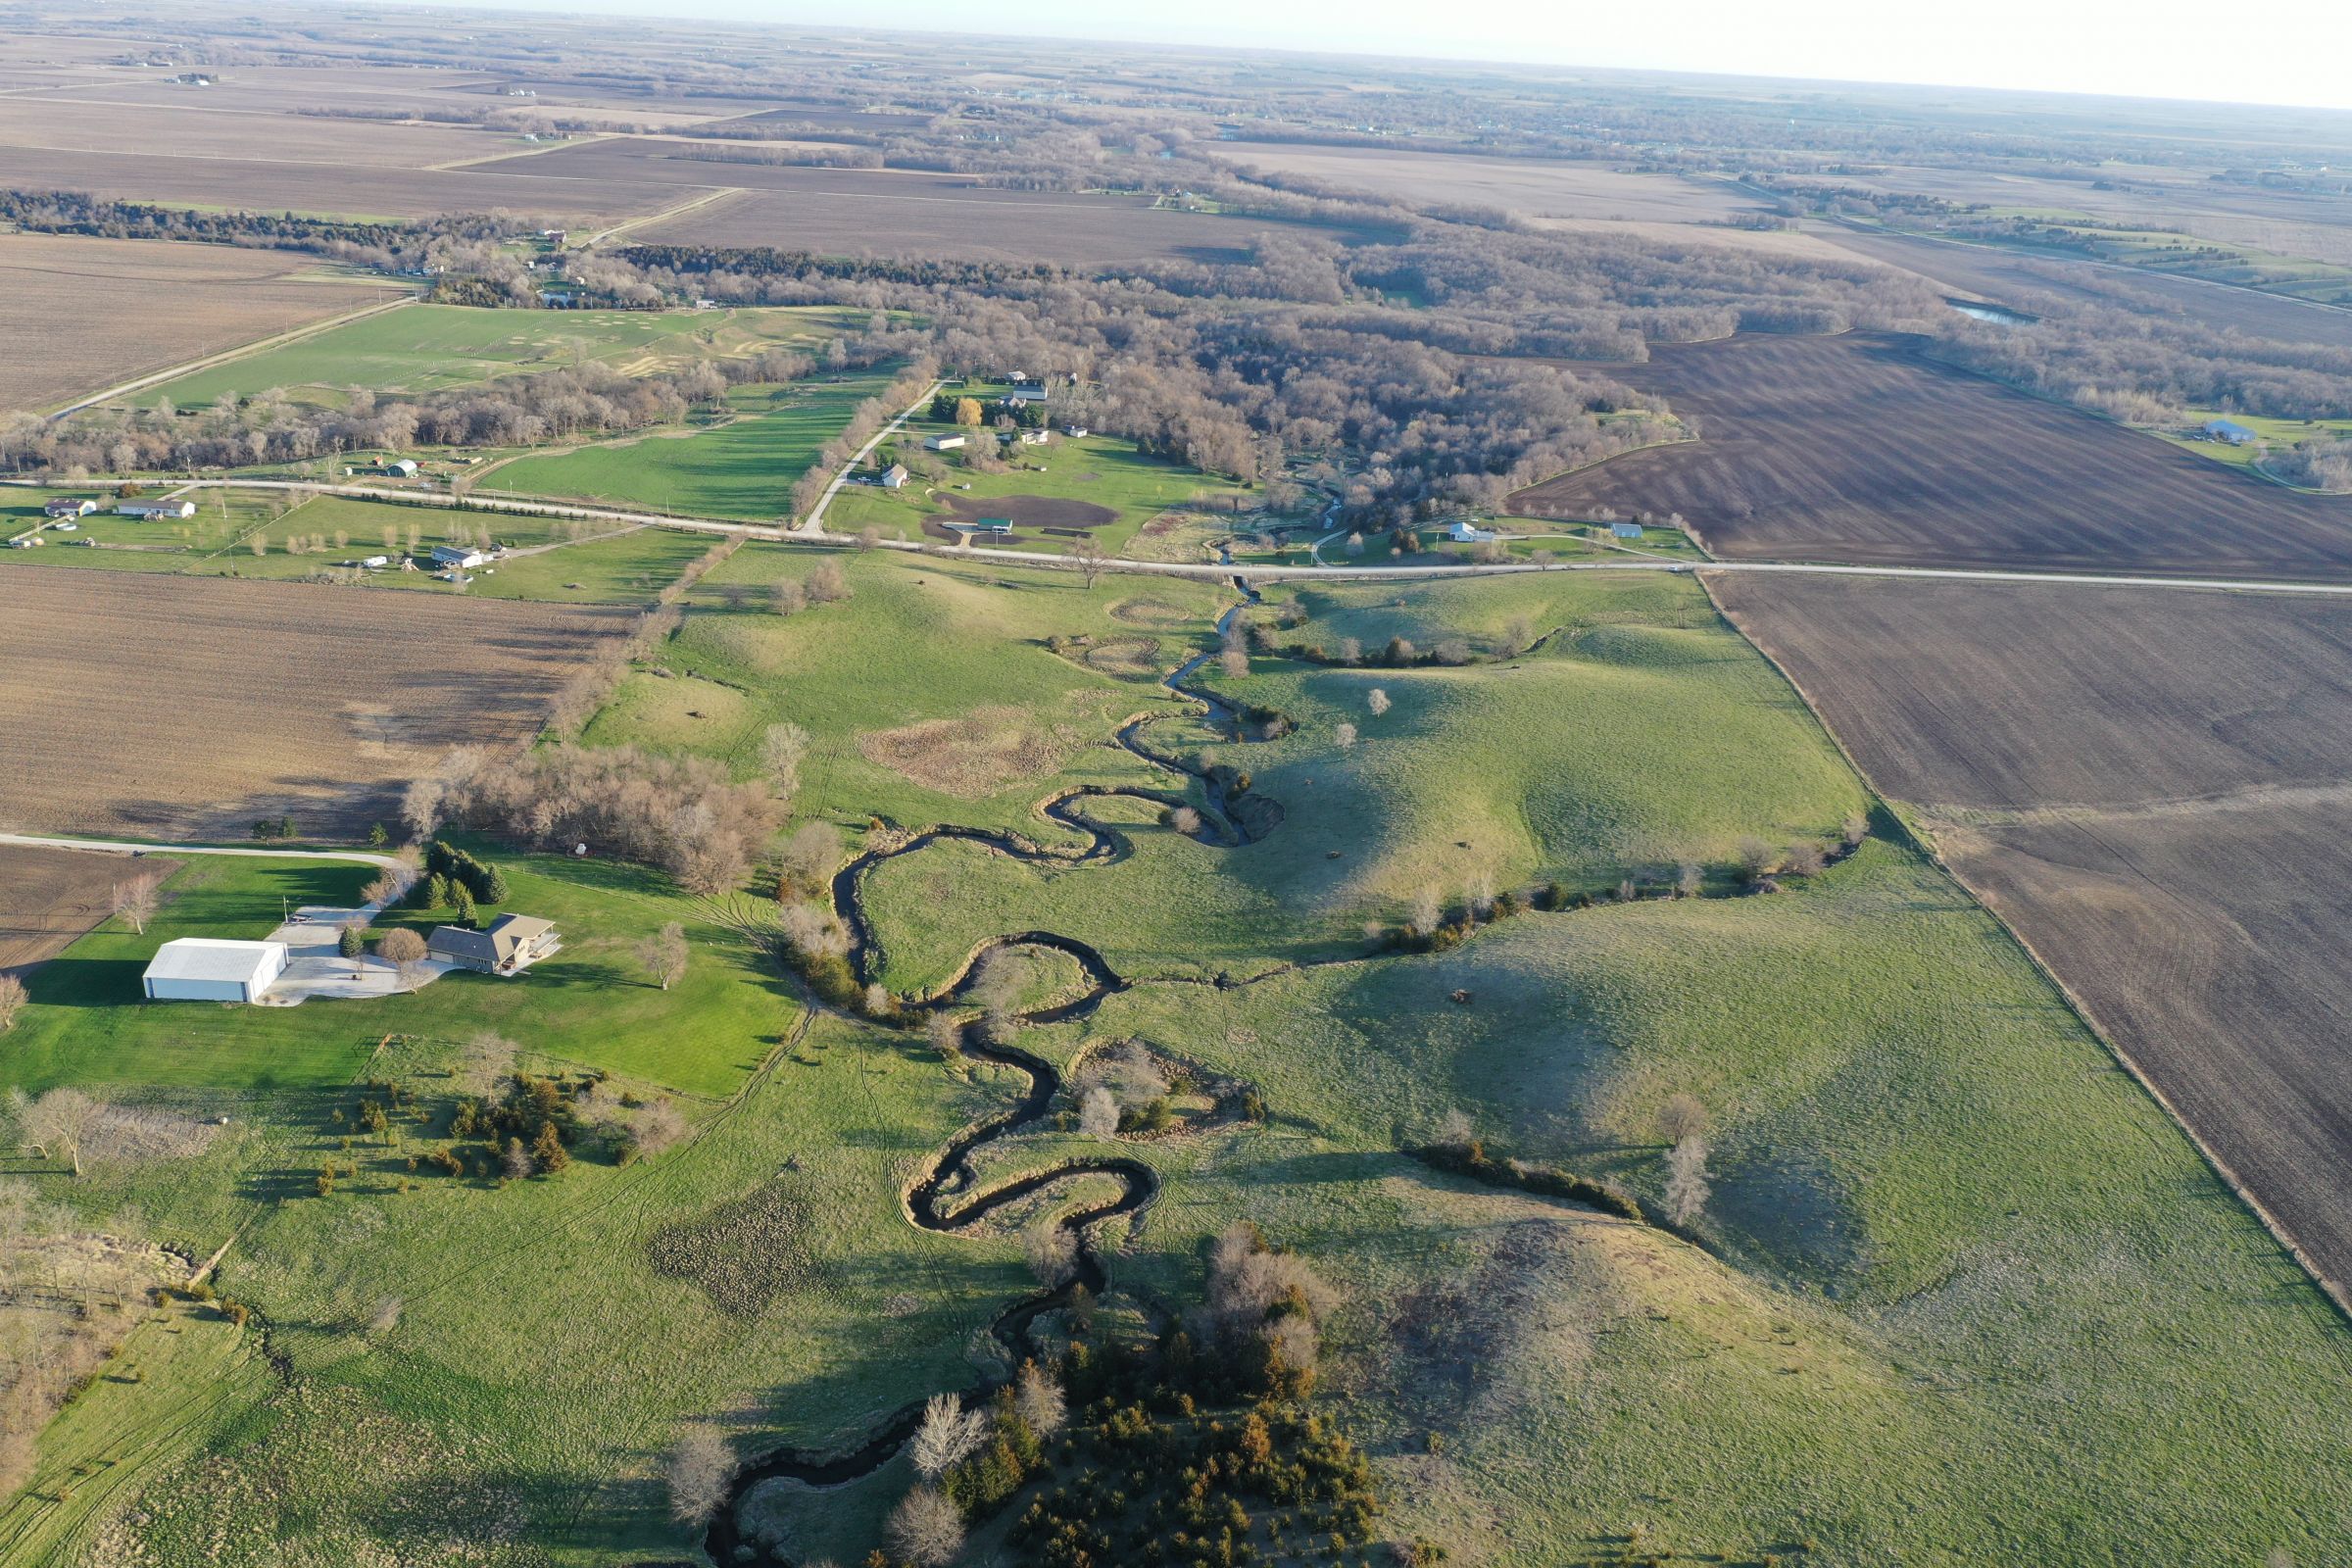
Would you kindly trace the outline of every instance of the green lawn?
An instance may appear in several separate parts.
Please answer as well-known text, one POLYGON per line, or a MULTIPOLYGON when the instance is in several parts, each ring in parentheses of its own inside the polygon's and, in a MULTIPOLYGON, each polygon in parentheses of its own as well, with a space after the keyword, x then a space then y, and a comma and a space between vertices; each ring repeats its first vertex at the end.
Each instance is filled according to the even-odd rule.
POLYGON ((788 511, 791 488, 814 461, 820 447, 839 434, 859 403, 884 391, 893 373, 883 368, 832 380, 809 380, 783 387, 742 387, 728 395, 736 418, 718 427, 682 432, 661 432, 563 453, 520 458, 482 473, 478 484, 487 491, 577 499, 616 507, 759 522, 771 522, 788 511))
MULTIPOLYGON (((110 922, 32 974, 29 1004, 0 1054, 0 1086, 37 1090, 62 1082, 234 1091, 302 1090, 348 1082, 388 1034, 462 1041, 484 1029, 500 1031, 529 1050, 694 1094, 728 1094, 772 1044, 790 1015, 787 1001, 764 962, 744 938, 641 871, 601 863, 506 857, 515 909, 558 921, 565 950, 518 981, 456 974, 408 995, 376 1002, 308 1002, 292 1008, 145 1002, 139 974, 162 942, 183 936, 261 938, 278 923, 282 907, 304 904, 350 905, 374 871, 357 864, 193 857, 169 886, 170 903, 142 937, 110 922), (698 956, 686 980, 668 992, 646 983, 630 952, 634 943, 673 918, 685 923, 698 956)), ((402 913, 397 920, 429 927, 430 917, 402 913)))
POLYGON ((168 399, 184 410, 278 388, 304 400, 340 405, 349 387, 408 396, 475 384, 515 371, 549 370, 597 362, 633 374, 715 354, 745 353, 765 346, 808 347, 863 323, 863 315, 830 307, 653 312, 561 311, 413 304, 140 391, 135 401, 147 407, 168 399))
MULTIPOLYGON (((1171 509, 1231 496, 1234 486, 1184 465, 1143 455, 1128 441, 1097 435, 1071 440, 1056 430, 1046 448, 1004 447, 1004 458, 1016 466, 1005 473, 980 474, 950 459, 945 477, 935 483, 917 478, 897 492, 862 485, 843 487, 827 513, 827 527, 851 533, 871 525, 888 537, 923 538, 924 518, 953 515, 943 499, 954 494, 984 502, 992 497, 1028 496, 1086 503, 1113 511, 1117 517, 1091 530, 1110 555, 1121 555, 1141 528, 1171 509)), ((897 458, 922 463, 921 438, 955 428, 918 416, 877 453, 875 462, 885 466, 897 458)), ((1013 547, 1066 553, 1073 539, 1022 525, 1012 541, 1013 547)), ((968 432, 973 444, 996 439, 992 431, 968 432)))

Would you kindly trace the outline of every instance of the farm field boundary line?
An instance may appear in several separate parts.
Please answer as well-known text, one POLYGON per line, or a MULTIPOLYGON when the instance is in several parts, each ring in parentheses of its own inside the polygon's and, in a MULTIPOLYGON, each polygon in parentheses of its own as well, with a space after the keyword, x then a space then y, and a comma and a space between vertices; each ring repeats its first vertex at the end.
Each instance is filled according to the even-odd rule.
POLYGON ((168 843, 103 840, 0 833, 0 845, 123 855, 143 854, 203 855, 268 858, 323 859, 363 863, 393 870, 407 869, 407 863, 395 857, 353 851, 321 850, 278 850, 168 843))
POLYGON ((305 339, 384 312, 415 303, 418 296, 405 292, 401 296, 177 365, 107 388, 52 412, 47 417, 59 419, 116 397, 126 395, 156 384, 305 339))
POLYGON ((855 469, 866 460, 884 439, 901 429, 907 418, 923 407, 946 386, 945 380, 935 380, 925 392, 892 419, 844 464, 828 483, 807 519, 799 525, 800 531, 814 535, 822 533, 822 520, 828 508, 855 469))
MULTIPOLYGON (((1978 880, 1968 877, 1947 858, 1931 835, 1921 834, 1903 811, 1891 811, 1907 840, 1965 891, 1971 901, 1992 920, 2056 992, 2086 1030, 2185 1137, 2201 1158, 2324 1295, 2347 1323, 2352 1323, 2352 1293, 2301 1243, 2279 1214, 2270 1207, 2217 1147, 2198 1128, 2115 1033, 2105 1025, 2088 1001, 2034 943, 1989 899, 1978 880)), ((1778 673, 1813 716, 1817 726, 1852 769, 1877 794, 1877 783, 1794 670, 1773 653, 1742 619, 1727 612, 1713 590, 1701 580, 1718 613, 1778 673)), ((2060 807, 2043 813, 2018 812, 2021 821, 2034 814, 2080 817, 2083 813, 2060 807)))

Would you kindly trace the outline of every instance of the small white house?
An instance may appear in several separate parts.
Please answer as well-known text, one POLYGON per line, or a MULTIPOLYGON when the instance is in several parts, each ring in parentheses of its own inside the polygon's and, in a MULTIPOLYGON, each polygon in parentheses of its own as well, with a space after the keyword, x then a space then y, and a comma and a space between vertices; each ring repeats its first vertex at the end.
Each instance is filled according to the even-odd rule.
POLYGON ((1494 531, 1478 529, 1468 520, 1456 520, 1448 530, 1448 538, 1455 543, 1475 544, 1494 541, 1498 537, 1494 531))
POLYGON ((1064 434, 1073 439, 1085 438, 1089 433, 1088 427, 1082 424, 1074 423, 1065 425, 1064 434))
POLYGON ((877 481, 882 487, 895 490, 903 487, 908 482, 909 472, 903 465, 893 464, 882 471, 877 481))
POLYGON ((431 563, 436 567, 464 570, 486 564, 492 558, 488 553, 474 547, 444 544, 434 546, 431 552, 431 563))
POLYGON ((1050 432, 1044 429, 1031 429, 1018 432, 1018 444, 1026 446, 1044 446, 1050 443, 1050 432))
POLYGON ((143 974, 144 995, 151 1000, 196 1000, 250 1003, 257 1001, 287 965, 287 946, 281 942, 182 938, 164 943, 143 974))
POLYGON ((197 509, 193 500, 170 500, 148 501, 131 500, 119 503, 115 510, 117 514, 141 520, 183 519, 194 516, 197 509))
POLYGON ((2211 439, 2236 446, 2250 444, 2258 439, 2258 433, 2250 427, 2229 419, 2216 418, 2207 422, 2204 427, 2204 434, 2211 439))
POLYGON ((50 518, 77 518, 95 513, 98 509, 96 501, 80 498, 61 498, 48 500, 44 506, 44 514, 50 518))
POLYGON ((967 437, 961 433, 960 434, 936 435, 925 438, 924 446, 928 451, 941 452, 962 449, 966 445, 967 437))

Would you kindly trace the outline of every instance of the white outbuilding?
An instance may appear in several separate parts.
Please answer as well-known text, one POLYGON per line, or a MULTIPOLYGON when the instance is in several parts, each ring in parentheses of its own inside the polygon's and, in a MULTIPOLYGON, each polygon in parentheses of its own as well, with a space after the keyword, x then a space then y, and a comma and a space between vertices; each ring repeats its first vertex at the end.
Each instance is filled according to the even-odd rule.
POLYGON ((182 938, 164 943, 143 974, 144 993, 151 1000, 196 1000, 251 1003, 257 1001, 285 968, 288 954, 284 942, 182 938))

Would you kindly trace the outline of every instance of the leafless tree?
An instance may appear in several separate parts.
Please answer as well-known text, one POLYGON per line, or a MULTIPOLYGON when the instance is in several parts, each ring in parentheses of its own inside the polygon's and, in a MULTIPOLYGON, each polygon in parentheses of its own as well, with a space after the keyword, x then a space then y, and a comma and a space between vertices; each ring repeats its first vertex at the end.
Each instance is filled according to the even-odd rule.
POLYGON ((368 1331, 370 1336, 379 1338, 390 1333, 398 1326, 403 1310, 403 1299, 398 1297, 387 1297, 378 1302, 369 1317, 368 1331))
POLYGON ((734 1466, 733 1454, 724 1438, 707 1425, 689 1426, 669 1453, 665 1473, 672 1516, 683 1523, 698 1527, 709 1522, 724 1499, 727 1484, 734 1466))
POLYGON ((888 1518, 885 1533, 894 1552, 916 1568, 944 1568, 960 1552, 964 1540, 964 1525, 957 1506, 933 1486, 919 1486, 909 1492, 888 1518))
POLYGON ((1826 866, 1826 857, 1820 845, 1808 842, 1802 842, 1789 847, 1782 857, 1782 870, 1787 874, 1798 876, 1817 876, 1826 866))
POLYGON ((1034 1277, 1048 1290, 1054 1290, 1067 1283, 1076 1273, 1077 1240, 1073 1233, 1051 1215, 1028 1230, 1023 1238, 1025 1258, 1034 1277))
POLYGON ((1362 655, 1360 642, 1357 638, 1350 636, 1339 639, 1336 645, 1335 656, 1340 663, 1352 666, 1360 662, 1362 655))
POLYGON ((1070 554, 1076 562, 1086 587, 1090 590, 1095 586, 1107 562, 1107 553, 1100 541, 1090 534, 1081 537, 1071 545, 1070 554))
POLYGON ((527 1178, 534 1174, 536 1167, 530 1152, 519 1137, 511 1137, 506 1147, 503 1157, 503 1169, 509 1178, 518 1180, 527 1178))
POLYGON ((639 941, 636 949, 638 959, 662 990, 666 991, 686 974, 690 956, 689 946, 681 923, 673 921, 665 924, 655 934, 639 941))
POLYGON ((1779 855, 1761 840, 1751 836, 1741 839, 1737 850, 1737 861, 1743 880, 1756 881, 1771 873, 1779 863, 1779 855))
POLYGON ((1335 743, 1343 750, 1351 749, 1356 743, 1358 736, 1356 726, 1351 722, 1343 721, 1336 726, 1334 732, 1335 743))
POLYGON ((1703 1138, 1694 1134, 1677 1141, 1666 1156, 1668 1176, 1664 1195, 1669 1212, 1677 1224, 1688 1224, 1702 1210, 1710 1195, 1706 1169, 1707 1147, 1703 1138))
POLYGON ((1435 893, 1425 888, 1415 893, 1411 904, 1408 922, 1412 931, 1417 935, 1426 936, 1437 930, 1442 916, 1441 906, 1435 893))
POLYGON ((862 552, 869 552, 878 548, 882 540, 880 529, 872 525, 867 525, 859 531, 857 537, 858 548, 862 552))
POLYGON ((443 785, 439 778, 427 777, 412 781, 404 792, 400 814, 413 839, 421 842, 429 838, 439 823, 443 785))
POLYGON ((514 1041, 496 1032, 484 1030, 476 1033, 468 1039, 461 1054, 456 1070, 460 1082, 469 1092, 481 1095, 495 1095, 515 1071, 521 1049, 514 1041))
POLYGON ((1514 657, 1526 651, 1535 641, 1534 627, 1525 615, 1513 616, 1504 627, 1497 649, 1505 657, 1514 657))
POLYGON ((801 726, 788 722, 780 722, 767 727, 761 743, 760 761, 778 796, 788 800, 799 790, 800 768, 808 748, 809 736, 801 726))
POLYGON ((1686 898, 1697 897, 1703 890, 1703 874, 1700 867, 1694 862, 1685 861, 1677 868, 1676 889, 1678 896, 1686 898))
POLYGON ((1472 653, 1468 643, 1460 638, 1447 638, 1439 642, 1434 649, 1435 656, 1441 663, 1447 665, 1464 665, 1471 661, 1472 653))
POLYGON ((1051 1440, 1066 1422, 1066 1402, 1063 1389, 1033 1362, 1024 1364, 1015 1382, 1015 1411, 1041 1440, 1051 1440))
POLYGON ((403 927, 387 931, 377 942, 377 953, 379 957, 395 966, 400 987, 405 990, 416 988, 420 981, 427 951, 424 939, 413 930, 403 927))
POLYGON ((780 898, 788 889, 792 896, 819 891, 840 859, 842 851, 840 832, 830 821, 812 820, 794 830, 778 854, 780 898))
POLYGON ((1202 819, 1198 810, 1190 807, 1178 807, 1169 813, 1169 825, 1171 830, 1187 837, 1197 836, 1201 831, 1202 819))
POLYGON ((1657 1114, 1658 1127, 1666 1142, 1671 1146, 1690 1138, 1703 1136, 1709 1125, 1709 1114, 1703 1102, 1696 1097, 1686 1092, 1673 1095, 1662 1104, 1657 1114))
POLYGON ((1237 646, 1224 649, 1219 656, 1219 667, 1227 677, 1237 679, 1245 677, 1250 673, 1250 662, 1245 650, 1237 646))
POLYGON ((1367 706, 1371 714, 1376 717, 1386 714, 1392 707, 1391 701, 1384 688, 1374 688, 1367 696, 1367 706))
POLYGON ((134 933, 143 934, 146 924, 154 915, 158 903, 162 878, 157 872, 147 872, 115 885, 112 900, 113 912, 129 924, 134 933))
POLYGON ((791 615, 805 609, 808 603, 808 592, 800 581, 790 578, 779 578, 770 586, 770 601, 773 612, 780 615, 791 615))
POLYGON ((673 1102, 665 1099, 651 1102, 636 1110, 629 1122, 629 1129, 641 1154, 649 1156, 662 1152, 683 1140, 690 1130, 685 1118, 673 1102))
POLYGON ((935 1481, 977 1448, 987 1434, 988 1420, 985 1411, 964 1409, 957 1395, 944 1393, 931 1396, 909 1446, 909 1458, 918 1474, 927 1481, 935 1481))
POLYGON ((1858 846, 1868 834, 1868 821, 1861 813, 1853 813, 1845 817, 1841 826, 1841 840, 1848 850, 1858 846))
POLYGON ((74 1088, 61 1086, 24 1102, 17 1112, 20 1135, 28 1144, 38 1144, 54 1157, 62 1153, 69 1161, 73 1175, 81 1174, 81 1150, 84 1137, 92 1122, 105 1107, 103 1103, 74 1088))
POLYGON ((5 1033, 12 1029, 17 1018, 27 1000, 27 993, 23 981, 14 975, 0 974, 0 1033, 5 1033))
POLYGON ((1465 904, 1471 915, 1478 919, 1487 919, 1493 914, 1496 900, 1494 879, 1491 873, 1483 870, 1472 875, 1465 885, 1465 904))
POLYGON ((934 1012, 926 1023, 925 1030, 926 1041, 942 1059, 951 1062, 955 1061, 961 1055, 961 1027, 955 1017, 945 1012, 934 1012))
POLYGON ((812 603, 830 603, 848 600, 853 595, 845 572, 839 561, 827 560, 819 563, 811 571, 807 581, 807 595, 812 603))
POLYGON ((1467 1150, 1476 1140, 1475 1128, 1469 1116, 1459 1108, 1449 1109, 1441 1116, 1433 1131, 1432 1141, 1435 1146, 1445 1149, 1467 1150))
POLYGON ((1079 1129, 1082 1134, 1100 1139, 1106 1139, 1115 1135, 1118 1127, 1119 1113, 1115 1099, 1107 1088, 1097 1085, 1086 1093, 1080 1102, 1079 1129))

